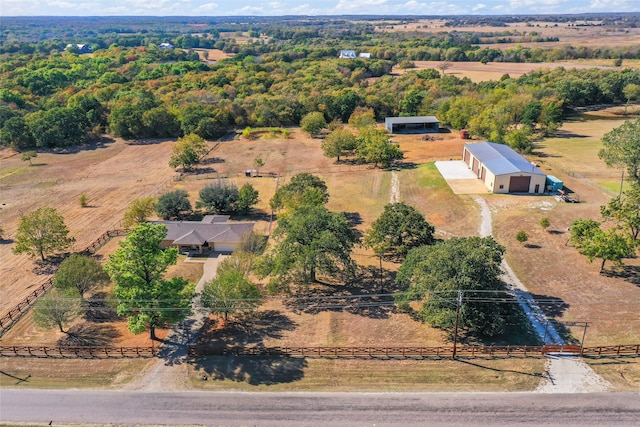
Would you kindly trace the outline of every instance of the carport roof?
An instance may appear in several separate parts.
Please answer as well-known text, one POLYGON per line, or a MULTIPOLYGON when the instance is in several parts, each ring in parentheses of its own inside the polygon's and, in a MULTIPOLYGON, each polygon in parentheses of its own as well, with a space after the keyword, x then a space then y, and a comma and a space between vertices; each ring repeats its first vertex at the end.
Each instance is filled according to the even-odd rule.
POLYGON ((428 123, 439 123, 439 120, 434 116, 414 116, 412 117, 389 117, 385 118, 385 123, 400 124, 428 123))
POLYGON ((509 147, 507 145, 489 142, 479 142, 481 143, 466 144, 465 148, 496 176, 517 173, 524 173, 536 175, 546 175, 532 163, 528 161, 509 147))

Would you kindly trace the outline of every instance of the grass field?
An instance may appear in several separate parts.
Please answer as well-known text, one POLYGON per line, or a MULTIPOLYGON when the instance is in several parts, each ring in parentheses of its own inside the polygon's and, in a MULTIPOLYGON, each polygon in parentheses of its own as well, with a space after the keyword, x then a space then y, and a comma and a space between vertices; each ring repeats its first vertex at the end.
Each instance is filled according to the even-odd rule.
POLYGON ((209 390, 266 391, 357 391, 361 392, 374 391, 396 392, 407 391, 529 391, 535 389, 544 372, 544 359, 504 359, 416 361, 372 360, 342 360, 283 358, 209 357, 198 361, 189 371, 190 384, 195 388, 209 390))

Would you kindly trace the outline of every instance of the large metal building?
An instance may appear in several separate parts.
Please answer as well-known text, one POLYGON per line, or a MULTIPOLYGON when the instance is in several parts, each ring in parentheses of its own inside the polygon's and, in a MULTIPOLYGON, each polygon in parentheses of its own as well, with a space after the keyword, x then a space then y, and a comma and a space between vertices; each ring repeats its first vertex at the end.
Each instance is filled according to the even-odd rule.
POLYGON ((466 144, 463 151, 463 160, 467 165, 492 193, 544 193, 546 176, 541 170, 506 145, 489 142, 479 142, 481 143, 466 144))
POLYGON ((434 116, 415 116, 413 117, 389 117, 385 118, 385 128, 391 133, 435 133, 439 132, 439 120, 434 116))

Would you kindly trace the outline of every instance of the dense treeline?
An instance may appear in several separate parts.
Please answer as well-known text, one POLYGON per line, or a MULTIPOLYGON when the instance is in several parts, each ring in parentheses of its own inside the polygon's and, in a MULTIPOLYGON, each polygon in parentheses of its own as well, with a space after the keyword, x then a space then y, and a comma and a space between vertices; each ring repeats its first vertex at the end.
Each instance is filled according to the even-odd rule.
MULTIPOLYGON (((503 52, 493 49, 479 49, 462 35, 451 34, 429 35, 407 39, 399 33, 379 34, 366 22, 352 24, 336 20, 322 27, 315 22, 287 21, 279 24, 268 21, 245 23, 247 43, 238 44, 233 37, 222 39, 220 29, 230 30, 235 26, 227 22, 218 27, 198 27, 199 34, 182 34, 169 38, 175 47, 166 49, 155 43, 166 39, 163 35, 140 29, 137 34, 99 35, 100 25, 94 37, 102 41, 91 55, 64 50, 65 44, 52 39, 40 42, 10 41, 5 29, 3 47, 22 43, 33 48, 5 51, 0 57, 0 73, 3 83, 0 93, 0 140, 3 145, 20 149, 56 147, 79 144, 105 132, 128 139, 151 137, 178 137, 194 133, 205 139, 215 139, 233 128, 299 125, 301 119, 310 112, 321 112, 328 123, 336 121, 346 122, 357 107, 371 109, 378 121, 388 116, 437 114, 444 124, 457 128, 469 128, 472 133, 499 142, 506 142, 522 151, 528 151, 530 138, 555 130, 569 109, 592 104, 629 102, 630 85, 640 85, 640 72, 636 70, 567 70, 539 71, 514 79, 504 76, 501 80, 478 84, 433 70, 410 71, 400 76, 391 75, 392 66, 400 60, 421 59, 454 60, 524 60, 539 59, 529 54, 548 51, 520 48, 503 52), (202 46, 204 42, 237 54, 212 65, 204 63, 192 48, 202 46), (337 59, 339 51, 347 47, 371 53, 371 59, 337 59), (118 42, 119 37, 130 38, 143 45, 133 46, 118 42)), ((126 19, 118 29, 128 29, 126 19)))

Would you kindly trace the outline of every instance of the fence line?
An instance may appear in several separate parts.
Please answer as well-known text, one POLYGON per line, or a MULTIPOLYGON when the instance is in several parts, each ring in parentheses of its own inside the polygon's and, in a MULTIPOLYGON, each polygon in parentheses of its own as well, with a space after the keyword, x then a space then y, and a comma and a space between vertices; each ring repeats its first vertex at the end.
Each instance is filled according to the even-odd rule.
MULTIPOLYGON (((50 277, 40 284, 37 288, 21 301, 5 315, 0 318, 0 338, 31 308, 36 299, 44 294, 53 287, 53 277, 50 277)), ((102 247, 114 237, 123 236, 130 231, 126 229, 116 229, 107 231, 97 238, 94 242, 78 253, 84 255, 93 255, 102 247)))
MULTIPOLYGON (((428 347, 360 347, 356 346, 348 347, 308 347, 304 346, 296 347, 248 347, 234 346, 228 347, 190 346, 187 354, 194 357, 231 355, 236 356, 280 356, 321 358, 325 357, 336 358, 342 357, 373 358, 440 358, 453 356, 453 346, 428 347)), ((636 345, 623 345, 592 347, 586 347, 582 349, 577 345, 514 346, 456 346, 456 354, 462 357, 525 356, 542 356, 552 353, 559 353, 581 355, 640 355, 640 344, 636 345)))
MULTIPOLYGON (((369 170, 385 171, 388 169, 380 168, 375 168, 370 164, 341 164, 339 165, 332 165, 322 168, 302 168, 290 169, 279 172, 274 172, 260 171, 259 177, 267 177, 276 178, 278 175, 282 177, 302 173, 325 174, 338 173, 359 172, 369 170)), ((213 172, 199 173, 197 168, 193 172, 183 175, 182 178, 193 180, 214 179, 218 178, 223 179, 242 177, 246 177, 245 171, 226 173, 213 172)), ((452 156, 435 156, 415 160, 419 163, 424 163, 436 161, 462 160, 461 155, 454 155, 452 156)), ((403 169, 402 163, 391 167, 391 169, 403 169)))
POLYGON ((24 299, 20 302, 5 315, 0 318, 0 337, 4 335, 22 316, 26 312, 30 309, 34 301, 40 296, 46 293, 53 285, 53 278, 49 278, 41 284, 24 299))
POLYGON ((158 355, 158 348, 152 347, 104 347, 80 346, 0 346, 0 356, 9 357, 25 357, 48 358, 146 358, 158 355))
MULTIPOLYGON (((221 356, 268 356, 318 358, 358 358, 381 359, 440 359, 453 357, 453 346, 422 347, 368 346, 332 347, 310 346, 274 347, 239 346, 188 346, 188 355, 192 357, 221 356)), ((617 356, 625 355, 632 356, 640 356, 640 344, 633 345, 621 345, 586 347, 581 350, 578 345, 512 346, 456 346, 456 356, 468 358, 499 357, 543 357, 551 353, 555 354, 560 353, 584 357, 617 356)), ((0 357, 70 358, 145 358, 158 356, 160 347, 104 347, 82 346, 0 346, 0 357)))

